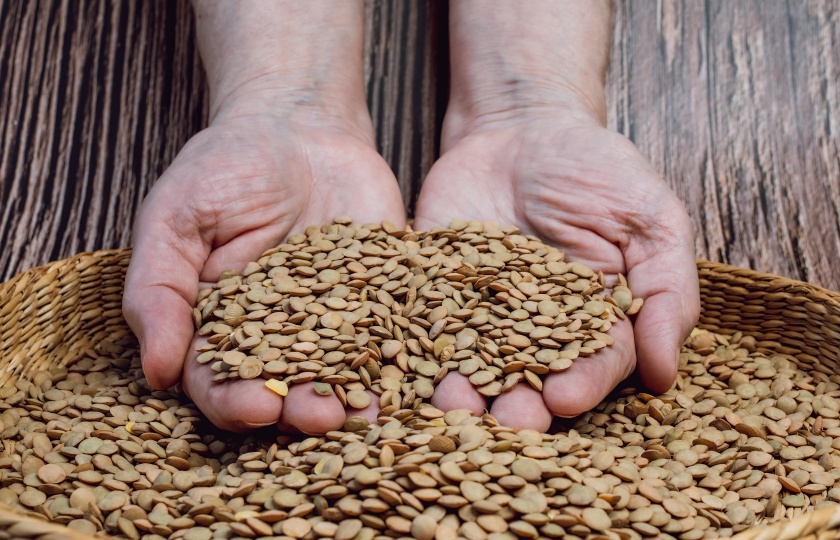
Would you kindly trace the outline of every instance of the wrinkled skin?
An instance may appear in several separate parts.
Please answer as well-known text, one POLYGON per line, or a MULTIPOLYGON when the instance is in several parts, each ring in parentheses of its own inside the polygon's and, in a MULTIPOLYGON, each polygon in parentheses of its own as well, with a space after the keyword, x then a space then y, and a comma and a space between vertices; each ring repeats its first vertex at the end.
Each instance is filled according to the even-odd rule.
MULTIPOLYGON (((166 388, 181 379, 184 390, 212 422, 223 429, 242 431, 276 423, 281 429, 320 433, 342 426, 347 414, 335 396, 319 396, 307 385, 294 386, 284 400, 264 387, 263 379, 241 380, 225 384, 212 383, 213 370, 194 361, 199 342, 193 339, 192 309, 199 289, 216 281, 223 269, 239 270, 290 234, 313 224, 328 223, 337 215, 349 215, 361 223, 388 221, 403 227, 405 220, 401 197, 393 174, 372 145, 372 131, 315 115, 294 119, 263 115, 217 118, 212 125, 191 139, 152 189, 143 204, 135 228, 135 249, 128 273, 124 306, 125 316, 140 341, 144 373, 154 388, 166 388)), ((375 420, 376 410, 351 411, 375 420)))
MULTIPOLYGON (((564 114, 541 111, 537 114, 512 115, 504 121, 470 121, 467 128, 444 124, 443 154, 426 179, 418 204, 416 226, 421 230, 467 218, 515 225, 566 251, 566 259, 582 262, 612 278, 619 272, 627 276, 633 295, 645 298, 645 305, 634 321, 618 322, 610 332, 617 342, 590 357, 578 359, 568 371, 546 377, 542 394, 523 384, 495 399, 490 410, 503 425, 547 430, 554 415, 571 417, 593 408, 621 381, 637 368, 642 381, 654 391, 666 391, 676 376, 679 348, 699 316, 699 293, 692 233, 688 218, 679 200, 628 140, 593 121, 564 119, 564 114)), ((463 375, 449 374, 433 397, 433 403, 442 409, 467 408, 479 413, 489 405, 463 375)))
MULTIPOLYGON (((593 122, 562 120, 544 114, 502 122, 471 122, 468 129, 445 124, 443 154, 426 179, 418 204, 416 228, 422 230, 466 218, 516 225, 567 251, 567 259, 581 261, 610 276, 625 274, 635 295, 647 300, 634 325, 625 320, 610 330, 618 343, 591 357, 580 359, 566 372, 547 377, 542 395, 524 384, 488 403, 462 375, 450 374, 442 383, 432 402, 444 409, 467 408, 479 413, 487 407, 504 424, 546 431, 554 415, 573 416, 592 408, 637 367, 643 382, 655 391, 665 391, 674 380, 680 343, 698 318, 699 298, 690 225, 681 204, 629 141, 593 122)), ((144 370, 150 383, 160 389, 181 380, 186 391, 210 420, 223 429, 242 431, 276 423, 281 430, 321 433, 340 427, 349 414, 376 418, 375 404, 363 411, 344 411, 335 396, 317 396, 308 385, 295 386, 283 400, 265 388, 261 379, 214 384, 210 367, 197 364, 191 312, 199 288, 215 281, 222 270, 240 269, 292 232, 346 213, 363 223, 388 220, 401 227, 405 222, 398 188, 391 172, 374 149, 369 131, 322 119, 304 123, 262 116, 219 120, 188 143, 145 200, 136 227, 135 255, 129 270, 124 306, 126 317, 141 342, 144 370)))

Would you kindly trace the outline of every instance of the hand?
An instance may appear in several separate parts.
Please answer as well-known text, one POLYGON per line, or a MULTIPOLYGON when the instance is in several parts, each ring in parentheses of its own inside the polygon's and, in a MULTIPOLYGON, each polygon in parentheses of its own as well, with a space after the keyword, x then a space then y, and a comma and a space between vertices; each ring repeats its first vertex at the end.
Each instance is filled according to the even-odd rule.
MULTIPOLYGON (((423 185, 417 207, 416 228, 420 231, 458 219, 475 219, 515 225, 565 250, 567 260, 582 262, 614 278, 618 272, 626 275, 633 294, 644 298, 645 304, 632 326, 629 320, 614 325, 610 332, 617 342, 592 356, 576 360, 569 370, 546 377, 542 395, 523 383, 496 398, 490 410, 502 424, 547 431, 553 415, 572 417, 592 408, 637 367, 643 383, 655 391, 665 391, 675 380, 680 345, 696 322, 699 314, 699 294, 691 226, 681 203, 629 141, 590 118, 561 109, 513 111, 492 118, 467 120, 464 116, 449 115, 444 125, 444 154, 433 167, 423 185)), ((454 373, 441 382, 432 401, 442 409, 467 408, 479 413, 487 404, 464 376, 454 373)))
MULTIPOLYGON (((281 115, 217 116, 212 125, 191 139, 153 188, 143 204, 135 228, 135 249, 128 272, 124 305, 125 316, 140 340, 143 368, 150 385, 161 389, 176 383, 183 373, 183 388, 210 420, 221 428, 240 431, 281 421, 281 427, 319 434, 342 426, 346 415, 336 396, 320 397, 305 385, 294 387, 284 400, 265 388, 262 379, 212 383, 212 370, 195 362, 197 342, 193 341, 194 325, 191 314, 201 282, 214 283, 223 269, 239 270, 292 233, 313 224, 330 223, 336 215, 346 214, 363 223, 388 220, 402 227, 404 219, 399 188, 389 168, 373 147, 371 132, 315 114, 299 114, 294 119, 281 115)), ((375 421, 376 411, 368 411, 364 414, 375 421)))
MULTIPOLYGON (((580 261, 613 277, 618 272, 627 275, 632 292, 647 302, 631 327, 629 320, 610 329, 616 343, 592 356, 578 359, 568 371, 545 378, 542 395, 523 384, 496 398, 490 410, 503 425, 548 430, 553 415, 573 416, 594 407, 637 366, 643 382, 656 391, 665 390, 674 381, 680 344, 699 316, 699 293, 691 229, 681 204, 628 140, 605 129, 604 83, 610 40, 610 10, 609 1, 534 0, 530 2, 500 1, 489 11, 480 0, 461 0, 450 5, 451 89, 442 136, 442 156, 429 173, 418 200, 415 226, 419 229, 448 224, 452 219, 480 219, 515 225, 566 250, 567 259, 580 261)), ((441 382, 432 401, 443 409, 465 407, 479 413, 487 404, 466 379, 455 373, 441 382)))
POLYGON ((193 341, 192 309, 199 288, 215 281, 223 269, 239 270, 292 232, 316 223, 329 223, 335 215, 348 214, 360 222, 388 220, 403 225, 402 202, 395 179, 366 136, 342 128, 293 125, 276 118, 261 116, 219 121, 196 136, 187 144, 144 201, 135 228, 135 249, 127 278, 124 310, 127 319, 140 340, 144 371, 151 385, 162 389, 175 383, 183 372, 183 388, 210 420, 223 429, 240 430, 277 423, 314 434, 337 428, 345 421, 345 413, 336 397, 320 398, 304 385, 292 389, 285 400, 265 389, 262 379, 212 384, 213 371, 195 362, 197 342, 193 341))

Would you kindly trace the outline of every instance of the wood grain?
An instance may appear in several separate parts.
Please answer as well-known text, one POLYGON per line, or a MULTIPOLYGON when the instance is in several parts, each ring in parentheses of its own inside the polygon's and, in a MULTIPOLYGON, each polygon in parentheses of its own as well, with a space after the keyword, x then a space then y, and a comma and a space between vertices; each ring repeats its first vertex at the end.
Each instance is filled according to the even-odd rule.
POLYGON ((611 125, 633 140, 685 202, 694 224, 698 257, 796 278, 840 291, 840 169, 837 134, 840 117, 840 65, 836 51, 840 50, 838 3, 829 1, 787 2, 747 1, 663 2, 624 2, 617 4, 608 97, 611 125))
POLYGON ((421 183, 439 153, 439 135, 445 107, 447 77, 446 72, 446 3, 435 0, 420 2, 379 1, 366 3, 366 73, 368 104, 374 125, 378 149, 394 171, 400 183, 406 211, 411 215, 421 183))
POLYGON ((26 268, 89 250, 130 245, 130 227, 143 196, 190 136, 203 125, 206 98, 199 59, 193 45, 192 15, 186 2, 112 2, 106 1, 38 2, 1 1, 0 6, 0 176, 2 188, 0 223, 0 264, 3 280, 26 268))
MULTIPOLYGON (((195 45, 193 16, 188 2, 91 0, 31 2, 0 0, 0 280, 6 280, 20 271, 80 252, 130 245, 131 227, 143 197, 186 141, 206 124, 207 96, 201 64, 195 45)), ((445 78, 438 75, 441 48, 445 48, 443 2, 368 1, 366 5, 366 85, 379 148, 401 180, 406 207, 411 208, 421 180, 434 160, 439 146, 437 134, 442 120, 445 78)))
MULTIPOLYGON (((635 142, 686 204, 696 230, 697 256, 805 280, 840 291, 840 168, 837 133, 840 122, 840 23, 839 4, 830 0, 738 0, 630 2, 617 0, 608 96, 610 124, 635 142)), ((195 44, 192 14, 187 2, 91 0, 30 2, 0 0, 0 281, 25 269, 83 251, 129 245, 131 225, 142 198, 188 138, 205 124, 207 93, 195 44)), ((366 76, 368 99, 381 152, 400 178, 406 207, 411 209, 422 179, 438 152, 438 134, 446 96, 445 2, 399 2, 395 0, 367 0, 366 76)))

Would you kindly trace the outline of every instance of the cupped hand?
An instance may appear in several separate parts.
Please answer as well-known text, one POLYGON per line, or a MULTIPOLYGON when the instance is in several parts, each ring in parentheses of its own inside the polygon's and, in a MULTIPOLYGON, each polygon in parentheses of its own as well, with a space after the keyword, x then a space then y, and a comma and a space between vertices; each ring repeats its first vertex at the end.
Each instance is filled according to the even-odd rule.
MULTIPOLYGON (((319 434, 341 426, 347 416, 336 396, 321 397, 305 384, 295 388, 283 399, 265 388, 262 379, 233 381, 222 384, 212 383, 213 370, 194 361, 196 346, 192 310, 202 283, 214 283, 223 270, 240 271, 264 251, 280 243, 287 235, 311 225, 330 223, 336 215, 349 215, 362 224, 386 220, 402 227, 405 219, 398 185, 386 162, 375 152, 371 130, 313 115, 296 113, 288 115, 270 114, 216 118, 212 125, 192 138, 154 186, 141 207, 134 231, 134 251, 128 272, 124 300, 124 315, 140 341, 143 367, 148 383, 157 388, 169 387, 182 379, 183 388, 212 422, 221 428, 239 431, 277 423, 282 428, 319 434)), ((353 411, 374 418, 378 411, 353 411)))
MULTIPOLYGON (((675 380, 680 346, 699 317, 699 290, 691 225, 682 204, 629 140, 593 121, 564 119, 563 112, 541 111, 523 119, 475 123, 469 128, 444 124, 444 152, 425 180, 417 206, 416 229, 425 230, 458 219, 476 219, 514 225, 566 251, 566 259, 582 262, 612 278, 619 273, 626 275, 634 296, 645 298, 645 305, 633 321, 621 321, 610 330, 617 343, 589 357, 579 359, 566 371, 546 377, 542 394, 523 384, 496 398, 490 410, 503 425, 547 430, 554 415, 570 418, 596 406, 620 382, 637 369, 643 383, 655 391, 665 391, 675 380)), ((488 404, 466 379, 457 373, 448 375, 438 386, 433 402, 442 409, 467 407, 479 413, 488 404)))

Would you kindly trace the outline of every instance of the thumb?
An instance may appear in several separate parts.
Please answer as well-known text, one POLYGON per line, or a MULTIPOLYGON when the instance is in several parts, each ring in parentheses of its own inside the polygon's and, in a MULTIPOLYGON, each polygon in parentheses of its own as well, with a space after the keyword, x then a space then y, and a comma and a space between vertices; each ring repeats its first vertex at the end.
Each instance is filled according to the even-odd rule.
POLYGON ((209 249, 201 237, 197 223, 184 215, 163 207, 149 206, 148 198, 135 226, 134 252, 127 272, 123 308, 125 319, 139 340, 144 374, 153 387, 161 389, 174 385, 179 379, 194 331, 192 311, 197 296, 199 273, 209 249))
POLYGON ((699 284, 690 229, 686 224, 675 229, 681 233, 670 239, 646 239, 646 245, 635 252, 640 255, 637 260, 627 256, 629 286, 635 296, 644 298, 645 302, 634 323, 634 334, 637 356, 637 366, 642 382, 654 391, 663 392, 669 388, 676 377, 680 347, 697 322, 700 309, 699 284))
MULTIPOLYGON (((634 333, 637 355, 637 366, 641 379, 646 386, 657 392, 663 392, 668 390, 676 377, 680 349, 683 342, 698 319, 692 315, 692 296, 689 290, 671 290, 658 292, 650 296, 645 296, 645 304, 637 316, 634 325, 634 333)), ((643 287, 630 285, 643 291, 643 287)))

